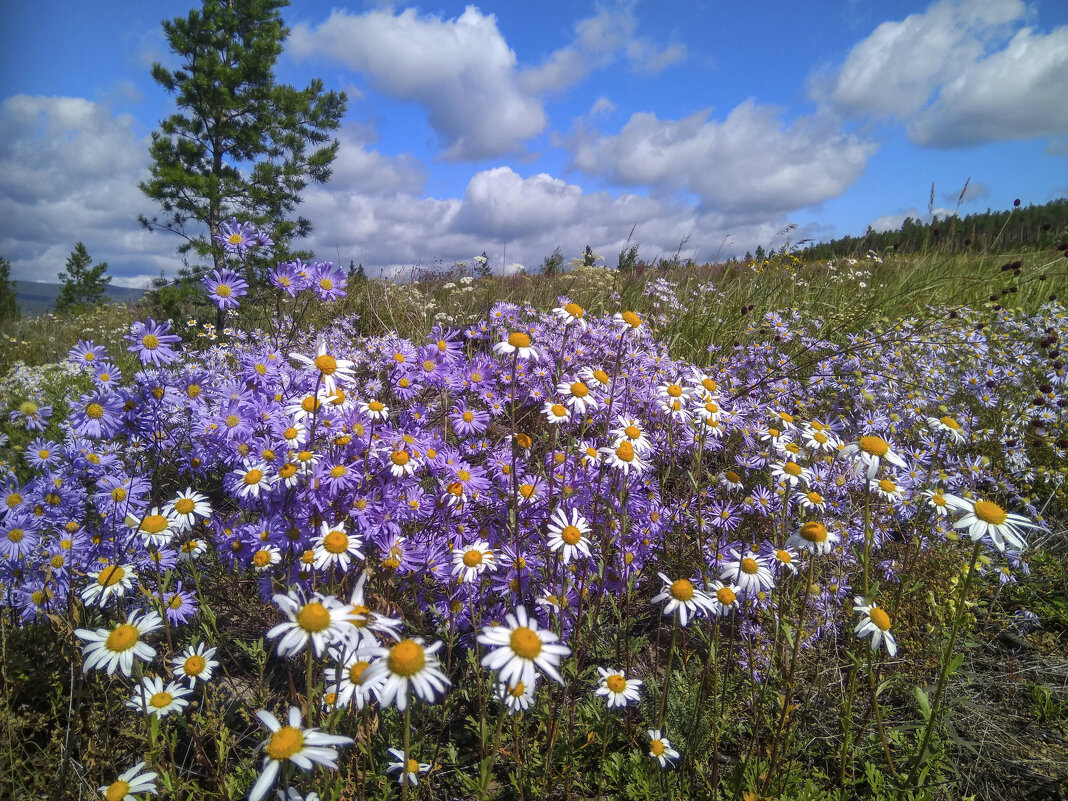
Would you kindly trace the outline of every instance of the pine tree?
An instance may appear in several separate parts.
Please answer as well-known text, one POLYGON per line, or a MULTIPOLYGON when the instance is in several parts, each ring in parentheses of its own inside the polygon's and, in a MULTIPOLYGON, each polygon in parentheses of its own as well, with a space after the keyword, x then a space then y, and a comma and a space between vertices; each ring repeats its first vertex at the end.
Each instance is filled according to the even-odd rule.
POLYGON ((0 324, 19 319, 20 313, 17 303, 16 290, 14 284, 10 279, 10 263, 0 256, 0 324))
POLYGON ((215 268, 223 267, 223 252, 212 240, 233 216, 263 228, 276 243, 275 257, 286 258, 291 238, 308 236, 312 224, 303 217, 290 218, 309 180, 326 183, 340 144, 328 134, 338 127, 348 102, 344 92, 324 92, 322 80, 315 79, 303 90, 275 83, 273 68, 290 30, 283 25, 279 9, 288 5, 287 0, 203 0, 202 10, 162 23, 171 50, 181 58, 182 66, 173 72, 156 62, 150 71, 154 80, 174 95, 181 111, 163 120, 150 145, 152 179, 139 184, 143 192, 161 205, 162 215, 138 218, 146 229, 169 231, 182 237, 179 254, 212 255, 215 268))
POLYGON ((105 274, 108 268, 106 261, 92 266, 92 260, 83 243, 79 241, 65 263, 65 271, 59 273, 59 279, 63 284, 55 304, 56 312, 72 311, 101 304, 105 299, 107 287, 110 283, 111 278, 105 274))

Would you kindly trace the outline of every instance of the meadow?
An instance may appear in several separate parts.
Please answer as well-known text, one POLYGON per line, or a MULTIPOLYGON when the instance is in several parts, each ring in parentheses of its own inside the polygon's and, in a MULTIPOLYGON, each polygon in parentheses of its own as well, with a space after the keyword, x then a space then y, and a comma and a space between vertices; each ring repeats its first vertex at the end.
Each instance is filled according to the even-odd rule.
POLYGON ((231 265, 168 309, 103 307, 77 317, 44 315, 11 325, 0 340, 2 427, 0 439, 0 744, 0 798, 411 799, 1063 799, 1068 788, 1068 545, 1066 541, 1068 269, 1064 251, 884 253, 814 262, 783 251, 758 264, 669 264, 630 273, 587 265, 554 277, 471 278, 464 266, 404 284, 354 280, 330 264, 283 263, 249 287, 246 261, 270 246, 244 226, 223 241, 231 265))

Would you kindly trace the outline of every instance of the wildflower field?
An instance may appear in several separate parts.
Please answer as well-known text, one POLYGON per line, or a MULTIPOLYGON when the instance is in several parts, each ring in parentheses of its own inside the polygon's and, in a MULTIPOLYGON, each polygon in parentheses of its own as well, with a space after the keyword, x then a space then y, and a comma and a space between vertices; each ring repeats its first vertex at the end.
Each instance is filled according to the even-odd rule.
POLYGON ((2 605, 0 798, 258 799, 1064 798, 1068 773, 1068 588, 1065 498, 1068 444, 1066 265, 1063 253, 944 254, 806 263, 783 253, 758 266, 683 266, 636 275, 589 267, 556 277, 355 284, 331 264, 279 263, 262 289, 245 281, 248 253, 271 244, 236 222, 223 241, 233 268, 212 273, 186 319, 163 320, 110 308, 82 318, 38 318, 6 333, 0 348, 4 418, 0 450, 0 578, 2 605))

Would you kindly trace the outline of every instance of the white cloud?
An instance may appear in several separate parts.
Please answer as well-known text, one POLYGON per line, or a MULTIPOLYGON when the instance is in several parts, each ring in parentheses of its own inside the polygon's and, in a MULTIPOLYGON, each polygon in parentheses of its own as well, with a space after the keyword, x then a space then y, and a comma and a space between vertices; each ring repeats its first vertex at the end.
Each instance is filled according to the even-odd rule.
POLYGON ((860 177, 877 146, 854 135, 841 133, 817 118, 803 118, 784 126, 773 107, 756 105, 751 99, 737 106, 722 122, 708 120, 709 111, 700 111, 679 120, 661 120, 651 113, 635 113, 616 136, 607 136, 581 129, 572 139, 572 167, 622 185, 646 186, 662 192, 689 192, 698 197, 705 209, 730 209, 744 213, 758 211, 768 217, 826 201, 841 194, 860 177))
POLYGON ((177 263, 174 240, 143 232, 136 220, 138 213, 153 210, 136 185, 147 176, 148 142, 137 134, 133 118, 127 115, 113 116, 106 106, 80 98, 15 95, 0 103, 0 251, 12 264, 13 279, 54 281, 77 241, 83 241, 95 261, 107 261, 115 285, 143 283, 163 269, 173 271, 177 263))
POLYGON ((289 52, 297 58, 330 57, 368 76, 377 89, 394 97, 414 102, 426 109, 430 123, 444 144, 446 159, 477 159, 520 151, 525 140, 539 134, 548 123, 540 101, 519 88, 516 76, 516 57, 499 32, 494 14, 485 15, 471 5, 458 18, 446 20, 434 15, 420 16, 414 8, 395 14, 390 10, 372 10, 359 15, 336 10, 316 29, 302 23, 294 26, 288 43, 289 52))
POLYGON ((921 212, 913 207, 902 213, 883 215, 869 223, 869 227, 876 232, 896 231, 900 229, 905 220, 910 218, 915 222, 927 224, 937 220, 944 220, 957 215, 954 209, 942 207, 934 208, 933 213, 921 212))
POLYGON ((1021 26, 1033 14, 1021 0, 938 0, 921 13, 912 14, 899 21, 884 22, 853 48, 835 74, 814 76, 809 94, 843 114, 895 118, 905 123, 910 137, 918 144, 937 147, 954 147, 992 141, 1032 138, 1068 132, 1068 111, 1064 99, 1064 77, 1068 72, 1068 25, 1043 34, 1021 26))
POLYGON ((288 52, 298 59, 330 58, 367 77, 379 92, 422 106, 444 150, 443 157, 450 160, 476 160, 524 152, 526 141, 542 133, 548 124, 543 96, 573 86, 595 70, 609 66, 622 56, 633 71, 653 75, 686 57, 686 48, 679 43, 661 47, 637 33, 638 23, 630 8, 599 7, 594 16, 576 22, 573 41, 549 54, 538 66, 522 67, 497 27, 496 17, 469 5, 459 17, 446 19, 409 8, 396 13, 391 9, 375 9, 359 14, 336 10, 320 25, 295 24, 288 42, 288 52))

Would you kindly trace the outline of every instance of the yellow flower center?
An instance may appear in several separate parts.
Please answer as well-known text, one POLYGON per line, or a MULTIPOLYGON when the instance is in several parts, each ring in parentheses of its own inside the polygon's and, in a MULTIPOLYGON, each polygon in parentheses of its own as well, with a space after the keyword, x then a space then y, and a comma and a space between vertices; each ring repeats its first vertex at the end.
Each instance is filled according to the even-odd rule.
POLYGON ((384 404, 376 400, 375 401, 371 401, 368 405, 369 410, 373 412, 380 412, 384 410, 384 404))
POLYGON ((332 375, 337 369, 337 362, 333 357, 324 354, 317 357, 314 361, 315 366, 325 375, 332 375))
POLYGON ((25 533, 22 528, 13 528, 8 532, 7 537, 11 543, 19 543, 24 539, 25 533))
POLYGON ((105 801, 121 801, 129 794, 130 786, 128 782, 121 780, 117 780, 107 787, 104 794, 105 801))
POLYGON ((626 679, 621 674, 613 674, 606 677, 605 682, 608 689, 614 693, 622 693, 626 688, 626 679))
POLYGON ((758 573, 759 567, 757 562, 752 558, 746 557, 741 560, 741 568, 742 572, 751 575, 758 573))
POLYGON ((348 472, 346 467, 343 465, 336 465, 330 469, 329 473, 332 478, 339 478, 345 476, 348 472))
POLYGON ((896 491, 896 485, 892 480, 884 478, 885 479, 880 480, 878 485, 880 489, 884 492, 888 493, 892 493, 896 491))
POLYGON ((302 410, 308 413, 314 412, 319 407, 320 403, 316 397, 312 396, 308 396, 301 401, 302 410))
POLYGON ((634 440, 641 438, 641 429, 634 425, 628 425, 624 430, 627 437, 634 440))
POLYGON ((727 470, 725 474, 725 478, 732 483, 740 483, 741 479, 739 475, 735 472, 731 470, 727 470))
POLYGON ((422 368, 425 372, 430 373, 434 371, 436 367, 436 363, 432 360, 424 360, 422 364, 422 368))
POLYGON ((290 726, 285 726, 272 734, 266 746, 265 751, 270 758, 279 761, 287 760, 302 750, 304 746, 304 735, 301 730, 290 726))
POLYGON ((940 418, 940 422, 945 426, 955 431, 960 429, 959 423, 953 418, 948 416, 944 416, 940 418))
POLYGON ((157 709, 161 709, 169 705, 174 701, 173 696, 169 693, 165 691, 153 694, 149 701, 149 705, 157 709))
POLYGON ((19 411, 25 416, 34 416, 38 411, 38 405, 31 401, 25 401, 20 404, 19 411))
POLYGON ((819 505, 823 503, 823 498, 821 494, 815 491, 811 491, 805 494, 810 502, 816 505, 819 505))
POLYGON ((243 480, 246 485, 254 485, 259 483, 263 477, 263 473, 260 469, 253 468, 246 473, 243 480))
POLYGON ((123 652, 133 647, 139 640, 140 633, 136 626, 124 623, 116 627, 109 635, 104 646, 111 652, 123 652))
POLYGON ((18 493, 12 492, 7 496, 6 501, 6 505, 10 508, 14 508, 20 504, 23 500, 22 496, 18 493))
POLYGON ((736 594, 728 587, 721 587, 717 592, 717 599, 723 606, 729 606, 735 602, 736 598, 736 594))
POLYGON ((542 642, 536 633, 531 629, 524 626, 520 626, 513 631, 510 636, 510 646, 514 653, 520 657, 526 659, 534 659, 541 653, 542 647, 542 642))
POLYGON ((328 278, 324 278, 319 281, 319 285, 323 290, 328 291, 333 290, 333 281, 328 278))
POLYGON ((509 333, 508 340, 508 344, 515 348, 526 348, 530 347, 531 341, 530 337, 526 334, 518 332, 509 333))
POLYGON ((183 665, 183 670, 186 676, 198 676, 206 669, 206 662, 204 658, 196 653, 187 657, 183 665))
POLYGON ((117 565, 101 569, 98 575, 97 580, 98 585, 102 587, 109 587, 121 582, 125 575, 125 571, 122 566, 117 565))
POLYGON ((535 490, 534 486, 530 484, 522 484, 519 488, 519 494, 523 497, 527 499, 531 498, 534 494, 535 490))
POLYGON ((483 562, 483 553, 477 549, 472 549, 467 551, 463 555, 463 564, 468 567, 475 567, 483 562))
POLYGON ((410 460, 410 455, 405 451, 402 450, 393 452, 391 456, 391 461, 398 466, 405 466, 410 460))
POLYGON ((560 404, 554 404, 551 408, 553 415, 557 417, 565 417, 567 414, 567 410, 565 406, 560 404))
POLYGON ((828 532, 825 525, 817 521, 810 521, 801 526, 800 535, 803 539, 816 544, 825 542, 828 537, 828 532))
POLYGON ((194 511, 195 505, 193 500, 186 498, 180 498, 175 504, 175 510, 181 514, 186 515, 194 511))
POLYGON ((169 521, 165 516, 156 514, 150 514, 145 517, 141 524, 141 530, 149 534, 158 534, 166 530, 169 526, 169 521))
POLYGON ((90 403, 86 409, 86 416, 91 419, 97 420, 102 418, 104 413, 103 407, 97 403, 90 403))
POLYGON ((573 317, 581 319, 584 315, 584 309, 578 303, 570 302, 563 307, 565 311, 573 317))
POLYGON ((218 284, 215 291, 219 297, 226 298, 231 296, 232 292, 231 288, 225 284, 218 284))
POLYGON ((858 443, 860 449, 869 454, 879 457, 885 457, 889 450, 889 446, 887 442, 876 436, 862 436, 858 443))
POLYGON ((414 759, 410 758, 406 760, 406 764, 405 769, 407 773, 412 774, 417 774, 419 771, 419 763, 414 759))
POLYGON ((891 620, 887 613, 880 608, 872 608, 869 614, 871 620, 879 629, 885 632, 889 630, 891 626, 891 620))
POLYGON ((652 753, 654 757, 659 757, 664 754, 666 749, 661 740, 653 740, 650 745, 650 753, 652 753))
POLYGON ((424 647, 412 639, 406 639, 391 647, 388 659, 388 667, 393 674, 409 678, 422 670, 426 662, 424 647))
POLYGON ((340 554, 347 550, 349 543, 349 538, 342 530, 332 530, 324 537, 323 544, 324 549, 330 553, 335 554, 340 554))
POLYGON ((243 236, 237 233, 233 233, 228 236, 227 241, 230 245, 236 246, 242 244, 244 240, 243 236))
POLYGON ((529 449, 532 445, 532 440, 530 436, 526 434, 522 433, 516 433, 516 441, 519 446, 524 449, 529 449))
POLYGON ((596 369, 593 373, 594 378, 599 382, 603 384, 607 384, 609 382, 610 378, 606 372, 600 369, 596 369))
POLYGON ((561 532, 561 539, 568 545, 575 545, 581 540, 581 531, 576 526, 568 525, 561 532))
POLYGON ((350 667, 348 675, 349 677, 349 681, 354 684, 360 684, 362 675, 370 663, 366 661, 357 661, 350 667))
POLYGON ((160 343, 157 337, 152 334, 145 334, 142 339, 142 346, 148 350, 154 350, 158 348, 160 343))
POLYGON ((642 320, 637 314, 632 311, 624 311, 621 316, 624 322, 632 328, 637 329, 642 325, 642 320))
POLYGON ((677 398, 681 396, 683 391, 681 386, 674 384, 667 387, 667 394, 672 397, 677 398))
POLYGON ((278 473, 279 477, 285 479, 291 477, 296 473, 297 467, 294 463, 286 463, 279 469, 278 473))
POLYGON ((985 522, 994 525, 1000 525, 1004 524, 1007 518, 1006 512, 998 505, 988 501, 981 500, 974 503, 974 512, 976 517, 985 522))
POLYGON ((633 446, 628 442, 625 441, 620 443, 615 452, 617 457, 624 462, 632 462, 635 456, 633 446))
POLYGON ((785 473, 796 477, 802 475, 802 468, 794 462, 789 461, 784 464, 783 469, 785 473))
POLYGON ((694 595, 694 588, 692 582, 686 579, 680 579, 673 581, 670 587, 670 593, 674 599, 685 602, 691 600, 694 595))
POLYGON ((298 626, 302 629, 309 632, 316 633, 325 630, 329 625, 331 621, 330 613, 323 604, 317 601, 313 601, 303 606, 298 613, 296 620, 298 626))
POLYGON ((471 480, 471 474, 466 470, 461 469, 457 473, 457 478, 462 482, 467 482, 471 480))

